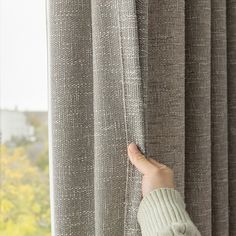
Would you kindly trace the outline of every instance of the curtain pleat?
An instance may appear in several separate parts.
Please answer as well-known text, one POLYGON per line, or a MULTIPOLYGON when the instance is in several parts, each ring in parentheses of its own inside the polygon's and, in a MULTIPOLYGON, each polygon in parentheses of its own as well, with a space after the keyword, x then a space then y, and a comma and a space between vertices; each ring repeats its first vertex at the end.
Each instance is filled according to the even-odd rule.
POLYGON ((50 170, 52 234, 59 236, 101 236, 142 235, 137 220, 137 212, 141 198, 141 175, 128 160, 126 148, 130 142, 137 142, 144 154, 158 160, 174 169, 176 188, 185 199, 187 211, 203 236, 232 236, 236 234, 236 124, 236 0, 230 0, 164 0, 107 0, 84 1, 80 0, 48 0, 47 8, 48 12, 49 101, 50 170))
POLYGON ((235 225, 236 217, 236 0, 227 0, 227 67, 228 89, 228 159, 229 163, 228 164, 229 178, 228 182, 229 186, 229 231, 230 235, 236 235, 236 223, 235 225))
POLYGON ((93 100, 93 68, 91 22, 91 8, 89 2, 81 4, 77 1, 48 1, 48 12, 49 16, 48 20, 49 50, 49 74, 50 78, 49 95, 50 99, 49 114, 50 112, 49 126, 51 134, 51 144, 49 147, 51 151, 50 160, 51 191, 52 235, 87 235, 94 235, 94 226, 95 222, 94 211, 94 143, 93 100))
POLYGON ((185 50, 186 48, 185 63, 185 198, 187 206, 187 210, 192 217, 192 220, 198 225, 200 232, 204 235, 211 235, 211 213, 212 209, 211 192, 211 109, 211 0, 190 0, 185 2, 185 50))
POLYGON ((212 229, 213 235, 229 235, 228 203, 228 134, 227 95, 227 53, 226 8, 226 1, 218 0, 213 0, 211 3, 211 146, 211 166, 212 172, 211 176, 212 178, 212 229))
POLYGON ((131 165, 127 157, 126 148, 129 142, 135 141, 144 149, 143 122, 143 111, 141 73, 140 69, 139 56, 138 28, 137 23, 136 6, 135 1, 108 1, 98 0, 92 2, 92 24, 93 48, 94 108, 94 171, 95 193, 94 197, 95 205, 95 235, 135 235, 140 231, 135 217, 141 197, 140 191, 133 191, 141 188, 141 177, 137 170, 131 165))

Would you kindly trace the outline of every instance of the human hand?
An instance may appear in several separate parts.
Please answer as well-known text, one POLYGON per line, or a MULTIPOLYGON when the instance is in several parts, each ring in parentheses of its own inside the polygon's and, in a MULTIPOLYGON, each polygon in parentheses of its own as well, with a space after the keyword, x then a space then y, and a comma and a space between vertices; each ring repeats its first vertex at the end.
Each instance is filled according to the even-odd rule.
POLYGON ((158 188, 174 188, 174 174, 172 170, 173 169, 171 169, 165 165, 160 163, 152 158, 146 157, 141 153, 136 145, 137 144, 132 143, 128 145, 128 155, 131 162, 143 175, 142 180, 142 191, 143 197, 150 192, 158 188))

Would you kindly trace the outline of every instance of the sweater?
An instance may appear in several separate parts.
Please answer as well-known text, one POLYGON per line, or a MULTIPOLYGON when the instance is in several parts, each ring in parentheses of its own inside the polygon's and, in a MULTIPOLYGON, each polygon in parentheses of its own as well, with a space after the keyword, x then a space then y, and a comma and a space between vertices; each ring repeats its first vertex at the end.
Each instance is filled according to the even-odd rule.
POLYGON ((194 225, 185 209, 185 204, 179 192, 173 188, 159 188, 150 192, 142 199, 138 209, 137 218, 139 224, 142 232, 142 236, 173 236, 177 235, 196 236, 202 236, 195 225, 194 225))

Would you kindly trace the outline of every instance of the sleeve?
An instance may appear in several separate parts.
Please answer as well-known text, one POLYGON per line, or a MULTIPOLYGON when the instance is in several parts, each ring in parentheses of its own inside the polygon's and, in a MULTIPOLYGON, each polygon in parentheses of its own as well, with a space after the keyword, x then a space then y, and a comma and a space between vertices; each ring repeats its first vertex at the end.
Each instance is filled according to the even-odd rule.
POLYGON ((137 217, 142 232, 142 236, 173 236, 177 235, 196 236, 202 236, 195 225, 194 225, 185 209, 185 204, 179 192, 173 188, 159 188, 152 191, 145 196, 142 200, 139 206, 137 217))

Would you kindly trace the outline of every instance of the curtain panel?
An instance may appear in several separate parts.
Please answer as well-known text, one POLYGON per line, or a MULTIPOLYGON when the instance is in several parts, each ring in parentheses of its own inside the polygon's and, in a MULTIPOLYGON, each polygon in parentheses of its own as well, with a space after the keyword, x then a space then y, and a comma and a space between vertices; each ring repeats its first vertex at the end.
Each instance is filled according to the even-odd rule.
POLYGON ((51 191, 52 235, 63 236, 100 236, 141 235, 137 219, 137 212, 141 197, 141 175, 129 161, 127 155, 127 144, 131 142, 137 143, 145 155, 154 158, 174 169, 176 186, 184 198, 189 214, 203 236, 232 236, 236 235, 236 50, 236 0, 147 0, 91 0, 47 0, 49 99, 50 177, 51 191))

